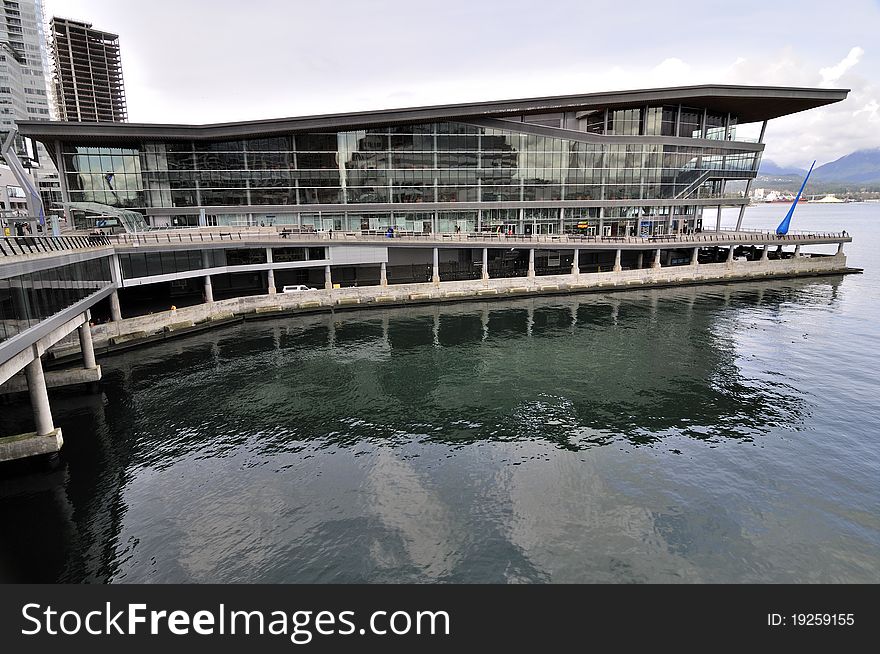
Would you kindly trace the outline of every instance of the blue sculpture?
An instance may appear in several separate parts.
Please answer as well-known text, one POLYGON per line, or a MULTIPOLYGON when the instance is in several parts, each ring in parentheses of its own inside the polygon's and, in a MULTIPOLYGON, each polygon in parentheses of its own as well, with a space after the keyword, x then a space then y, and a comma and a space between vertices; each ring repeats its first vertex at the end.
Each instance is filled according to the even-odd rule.
POLYGON ((786 235, 788 231, 793 214, 803 192, 810 175, 815 165, 816 161, 814 160, 794 201, 785 217, 776 229, 776 235, 786 235))

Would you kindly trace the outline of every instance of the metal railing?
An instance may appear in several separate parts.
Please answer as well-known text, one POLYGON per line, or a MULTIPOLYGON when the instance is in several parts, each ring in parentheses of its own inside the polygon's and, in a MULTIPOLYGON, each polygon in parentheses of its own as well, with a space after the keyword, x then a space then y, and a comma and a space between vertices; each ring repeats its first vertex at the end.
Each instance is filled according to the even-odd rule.
POLYGON ((111 242, 108 236, 97 235, 95 236, 40 236, 32 237, 28 236, 6 237, 0 238, 0 252, 7 257, 59 252, 72 250, 94 248, 104 246, 110 246, 111 242))
POLYGON ((779 241, 841 240, 852 238, 847 232, 798 232, 780 236, 771 231, 742 229, 736 232, 726 231, 719 232, 709 231, 696 233, 647 236, 606 236, 570 234, 523 235, 494 232, 427 233, 407 232, 395 232, 392 238, 379 231, 332 231, 291 233, 241 232, 207 232, 124 234, 108 237, 111 245, 126 246, 174 244, 231 243, 268 243, 279 245, 289 242, 324 243, 357 241, 370 243, 419 242, 439 244, 449 242, 471 243, 476 242, 494 242, 506 244, 547 243, 574 244, 589 243, 614 245, 612 244, 681 243, 779 241))

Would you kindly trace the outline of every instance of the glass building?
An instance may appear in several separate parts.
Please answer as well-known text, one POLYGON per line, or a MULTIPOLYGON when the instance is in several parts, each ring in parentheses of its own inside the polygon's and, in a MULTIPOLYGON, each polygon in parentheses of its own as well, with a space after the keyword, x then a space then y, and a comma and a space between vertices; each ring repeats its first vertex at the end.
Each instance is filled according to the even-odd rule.
POLYGON ((757 174, 766 120, 844 99, 844 90, 761 87, 697 86, 394 110, 201 126, 24 122, 20 132, 43 142, 60 168, 62 194, 67 202, 93 202, 142 212, 153 227, 194 226, 294 225, 302 229, 356 231, 395 228, 406 233, 498 231, 516 234, 584 233, 611 236, 677 233, 704 229, 705 209, 747 204, 747 186, 757 174), (744 123, 762 123, 761 139, 743 139, 736 132, 744 123))

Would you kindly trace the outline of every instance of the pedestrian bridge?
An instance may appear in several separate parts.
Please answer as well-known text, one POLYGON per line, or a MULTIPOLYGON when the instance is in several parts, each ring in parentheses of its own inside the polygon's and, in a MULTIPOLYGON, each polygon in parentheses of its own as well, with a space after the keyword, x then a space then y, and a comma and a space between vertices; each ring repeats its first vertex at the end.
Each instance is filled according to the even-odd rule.
POLYGON ((107 240, 84 237, 1 239, 0 248, 4 255, 0 260, 0 382, 5 392, 28 391, 33 410, 35 430, 0 438, 0 461, 58 451, 62 443, 61 430, 54 425, 46 387, 100 380, 100 367, 96 364, 90 326, 90 307, 115 292, 116 284, 112 281, 111 268, 112 249, 107 240), (43 353, 74 332, 78 330, 83 369, 45 373, 42 363, 43 353))

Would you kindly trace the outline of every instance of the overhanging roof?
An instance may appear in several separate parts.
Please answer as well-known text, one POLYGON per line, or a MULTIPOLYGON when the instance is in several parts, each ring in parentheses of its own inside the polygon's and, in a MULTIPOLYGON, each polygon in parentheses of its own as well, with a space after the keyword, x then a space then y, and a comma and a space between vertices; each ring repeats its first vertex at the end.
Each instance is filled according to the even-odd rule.
POLYGON ((17 123, 20 134, 46 142, 60 141, 90 143, 105 141, 185 139, 210 140, 268 136, 293 132, 363 129, 377 126, 472 118, 508 118, 521 115, 622 107, 664 103, 683 104, 736 115, 740 123, 766 120, 837 102, 846 98, 849 89, 829 89, 717 85, 692 86, 623 91, 420 107, 199 125, 127 123, 98 123, 47 121, 22 121, 17 123))

